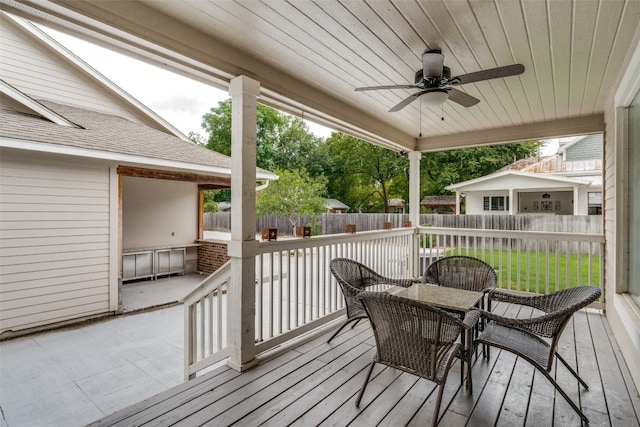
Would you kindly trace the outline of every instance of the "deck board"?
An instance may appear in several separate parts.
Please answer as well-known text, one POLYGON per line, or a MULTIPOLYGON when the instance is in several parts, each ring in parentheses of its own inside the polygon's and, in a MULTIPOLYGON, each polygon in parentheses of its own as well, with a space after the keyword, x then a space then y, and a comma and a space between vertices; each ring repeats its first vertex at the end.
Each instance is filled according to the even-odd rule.
MULTIPOLYGON (((353 329, 347 329, 327 344, 331 331, 274 357, 243 373, 222 367, 99 420, 94 426, 167 425, 264 426, 400 426, 423 426, 431 423, 437 392, 432 382, 376 364, 359 409, 354 404, 375 350, 373 337, 368 322, 362 322, 353 329)), ((479 351, 473 367, 473 393, 469 395, 460 383, 460 362, 455 362, 446 383, 441 410, 443 426, 580 426, 580 419, 546 379, 525 361, 508 352, 492 348, 490 358, 485 360, 479 351)), ((562 364, 554 366, 554 377, 581 407, 594 426, 640 427, 640 400, 603 314, 595 310, 584 310, 575 314, 566 328, 559 346, 560 352, 591 387, 585 391, 562 364)), ((498 313, 517 313, 519 307, 499 305, 493 308, 498 313)))

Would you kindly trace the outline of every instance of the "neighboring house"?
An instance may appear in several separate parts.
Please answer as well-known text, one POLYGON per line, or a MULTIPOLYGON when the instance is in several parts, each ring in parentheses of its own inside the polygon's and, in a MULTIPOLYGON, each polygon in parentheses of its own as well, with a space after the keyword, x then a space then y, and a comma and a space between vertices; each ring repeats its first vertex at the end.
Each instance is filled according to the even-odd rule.
MULTIPOLYGON (((0 213, 2 224, 0 239, 1 256, 0 287, 0 338, 6 338, 28 330, 121 311, 121 284, 126 278, 149 277, 174 271, 195 271, 198 256, 196 240, 202 237, 202 192, 207 189, 229 188, 231 159, 192 143, 181 133, 29 23, 0 12, 2 45, 0 76, 2 93, 0 113, 0 213)), ((258 171, 259 179, 268 180, 276 177, 266 171, 258 171)))
POLYGON ((395 213, 404 214, 405 212, 405 202, 403 199, 399 199, 395 198, 396 199, 389 199, 387 208, 388 207, 387 211, 390 213, 395 213))
POLYGON ((327 208, 329 214, 330 213, 345 213, 351 208, 337 199, 325 199, 325 208, 327 208))
POLYGON ((602 215, 602 134, 596 134, 572 138, 560 142, 559 148, 556 155, 540 158, 534 157, 519 160, 506 167, 486 176, 448 186, 447 189, 456 193, 457 207, 460 214, 459 201, 464 195, 467 214, 512 214, 543 213, 561 215, 602 215))
MULTIPOLYGON (((447 195, 439 195, 437 196, 426 196, 422 199, 421 204, 424 213, 449 214, 456 212, 456 197, 447 195)), ((464 204, 463 199, 460 203, 464 204)))

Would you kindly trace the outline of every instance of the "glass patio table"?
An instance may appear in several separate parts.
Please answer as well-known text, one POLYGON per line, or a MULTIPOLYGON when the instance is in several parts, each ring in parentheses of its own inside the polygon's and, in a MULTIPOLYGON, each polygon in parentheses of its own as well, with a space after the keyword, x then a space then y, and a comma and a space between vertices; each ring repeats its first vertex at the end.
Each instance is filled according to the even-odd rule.
MULTIPOLYGON (((394 295, 422 302, 459 315, 464 318, 465 313, 472 309, 477 307, 483 297, 484 293, 430 284, 416 283, 407 288, 401 288, 397 291, 391 291, 394 295)), ((463 348, 461 371, 462 380, 464 377, 464 362, 465 360, 468 368, 467 381, 467 389, 471 394, 472 390, 472 378, 471 373, 473 349, 473 334, 476 330, 476 327, 467 329, 465 333, 461 334, 461 341, 463 348)))

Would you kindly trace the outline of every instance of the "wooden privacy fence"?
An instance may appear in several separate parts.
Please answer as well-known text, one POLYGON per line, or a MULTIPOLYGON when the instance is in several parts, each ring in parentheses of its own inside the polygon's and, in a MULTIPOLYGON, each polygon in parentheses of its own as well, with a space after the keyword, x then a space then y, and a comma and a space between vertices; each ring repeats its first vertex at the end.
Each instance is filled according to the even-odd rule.
MULTIPOLYGON (((465 228, 489 230, 535 231, 592 234, 602 234, 602 215, 579 216, 563 215, 536 214, 513 215, 457 215, 423 214, 420 218, 420 225, 434 227, 457 228, 465 228)), ((337 234, 344 233, 346 224, 355 224, 358 232, 363 231, 382 230, 384 222, 391 222, 394 228, 400 228, 409 218, 409 214, 368 214, 332 214, 326 213, 318 216, 315 221, 318 225, 317 229, 321 235, 337 234)), ((279 235, 293 235, 293 229, 288 218, 269 215, 256 220, 256 230, 257 234, 264 228, 277 228, 279 235)), ((204 229, 216 231, 230 231, 231 225, 231 215, 228 211, 221 213, 204 213, 204 229)), ((297 225, 310 225, 314 223, 313 218, 301 217, 297 225)))

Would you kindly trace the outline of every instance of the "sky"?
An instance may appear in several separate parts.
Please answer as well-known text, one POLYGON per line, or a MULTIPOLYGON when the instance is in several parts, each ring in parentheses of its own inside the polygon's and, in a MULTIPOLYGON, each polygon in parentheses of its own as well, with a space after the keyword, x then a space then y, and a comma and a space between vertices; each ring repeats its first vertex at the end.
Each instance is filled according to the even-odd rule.
MULTIPOLYGON (((207 85, 161 68, 93 44, 66 34, 44 27, 40 27, 47 33, 72 52, 177 128, 187 136, 192 131, 206 137, 206 132, 201 128, 202 116, 221 101, 229 97, 227 92, 207 85)), ((326 138, 330 136, 332 129, 307 121, 310 131, 318 136, 326 138)), ((558 139, 549 141, 541 150, 542 155, 554 154, 558 146, 558 139)))

